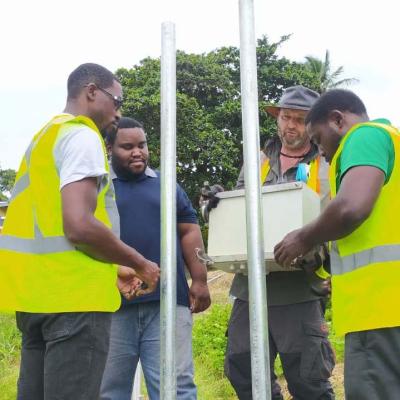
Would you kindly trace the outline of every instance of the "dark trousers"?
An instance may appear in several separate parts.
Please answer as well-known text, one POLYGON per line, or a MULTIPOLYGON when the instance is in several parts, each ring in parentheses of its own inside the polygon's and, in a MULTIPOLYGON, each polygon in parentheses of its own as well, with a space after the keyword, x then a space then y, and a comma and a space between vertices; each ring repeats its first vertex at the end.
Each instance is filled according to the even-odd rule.
POLYGON ((98 312, 76 313, 39 314, 18 312, 16 316, 18 329, 22 332, 22 344, 20 373, 18 383, 18 400, 97 400, 108 351, 112 313, 98 312))
POLYGON ((344 378, 346 400, 396 400, 400 399, 400 327, 388 328, 348 333, 345 337, 345 355, 344 378))
MULTIPOLYGON (((274 369, 274 362, 278 353, 281 359, 283 370, 288 386, 289 391, 295 400, 331 400, 335 398, 329 379, 335 363, 333 351, 327 338, 328 331, 322 313, 319 300, 302 303, 282 306, 268 306, 270 360, 271 376, 272 400, 278 400, 283 399, 274 369)), ((240 400, 252 400, 251 365, 249 315, 248 302, 236 299, 233 308, 228 329, 228 341, 225 362, 225 373, 235 390, 240 400)))

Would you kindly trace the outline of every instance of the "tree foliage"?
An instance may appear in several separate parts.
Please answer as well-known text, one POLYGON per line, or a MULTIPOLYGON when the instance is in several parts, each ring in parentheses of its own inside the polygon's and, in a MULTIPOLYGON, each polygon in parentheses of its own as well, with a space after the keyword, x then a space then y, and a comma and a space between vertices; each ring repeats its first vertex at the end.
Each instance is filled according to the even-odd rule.
MULTIPOLYGON (((229 189, 234 186, 242 161, 242 144, 240 80, 240 50, 235 47, 223 47, 204 54, 189 54, 181 51, 177 51, 177 173, 178 179, 194 202, 204 181, 217 182, 229 189)), ((125 103, 123 109, 123 114, 137 119, 143 123, 148 136, 149 148, 151 152, 150 162, 153 167, 157 168, 160 161, 160 59, 146 58, 130 69, 118 69, 117 74, 124 88, 125 103)), ((266 103, 278 102, 284 88, 297 84, 302 84, 314 89, 318 88, 318 79, 304 64, 293 62, 276 54, 278 47, 287 40, 289 36, 283 37, 276 43, 270 43, 265 36, 258 40, 257 53, 258 82, 260 118, 260 133, 262 144, 268 136, 275 134, 275 121, 264 112, 266 103)))
POLYGON ((323 93, 330 89, 336 88, 344 85, 346 86, 358 82, 358 79, 354 78, 346 78, 338 80, 341 75, 343 74, 344 70, 343 66, 338 67, 336 70, 332 71, 331 68, 330 55, 328 50, 326 49, 325 60, 321 60, 315 57, 311 56, 306 56, 305 58, 306 60, 305 65, 308 70, 316 77, 319 83, 317 90, 319 93, 323 93))
POLYGON ((16 173, 13 169, 8 169, 2 170, 0 167, 0 201, 3 201, 8 199, 8 198, 7 194, 12 191, 11 190, 14 184, 16 173))

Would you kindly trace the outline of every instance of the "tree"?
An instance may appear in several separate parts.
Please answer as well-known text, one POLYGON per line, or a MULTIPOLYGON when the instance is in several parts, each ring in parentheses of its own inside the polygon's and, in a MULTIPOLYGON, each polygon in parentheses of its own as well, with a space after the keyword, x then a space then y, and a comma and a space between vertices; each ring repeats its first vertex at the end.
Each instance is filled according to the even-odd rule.
MULTIPOLYGON (((181 51, 177 52, 177 172, 178 180, 188 193, 192 201, 196 202, 199 189, 205 180, 215 183, 222 183, 228 190, 234 186, 242 161, 242 140, 240 82, 240 50, 235 47, 223 47, 207 53, 201 54, 188 54, 181 51)), ((124 88, 124 106, 122 111, 123 115, 135 118, 143 123, 148 136, 149 148, 151 152, 150 164, 154 167, 158 167, 160 159, 160 59, 146 58, 130 69, 119 69, 116 73, 124 88)), ((276 55, 276 49, 290 37, 282 37, 279 42, 270 44, 265 36, 258 40, 257 52, 258 82, 260 113, 260 133, 262 142, 276 131, 275 122, 264 110, 267 103, 278 101, 284 88, 297 84, 303 84, 314 89, 318 88, 318 81, 313 73, 301 63, 297 63, 276 55)))
POLYGON ((9 169, 3 170, 0 167, 0 201, 4 201, 8 199, 8 193, 11 192, 13 186, 15 181, 16 173, 13 169, 9 169))
POLYGON ((334 71, 331 71, 330 55, 328 50, 326 50, 325 59, 324 61, 312 56, 306 56, 305 59, 306 59, 305 66, 311 73, 315 75, 319 83, 317 90, 321 94, 327 91, 327 90, 345 85, 349 85, 358 82, 358 79, 354 78, 347 78, 338 80, 339 76, 345 71, 342 65, 334 71))

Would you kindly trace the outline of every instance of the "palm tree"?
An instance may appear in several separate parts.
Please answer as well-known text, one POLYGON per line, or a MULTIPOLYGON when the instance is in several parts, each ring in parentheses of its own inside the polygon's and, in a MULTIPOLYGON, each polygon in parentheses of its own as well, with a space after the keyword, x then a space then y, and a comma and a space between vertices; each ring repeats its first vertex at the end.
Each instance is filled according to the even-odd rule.
POLYGON ((329 50, 326 50, 325 61, 323 61, 315 57, 311 56, 305 56, 306 61, 304 65, 310 71, 316 76, 319 82, 319 86, 318 90, 321 94, 325 92, 329 89, 335 88, 344 85, 349 85, 358 82, 358 79, 354 78, 349 78, 337 80, 344 70, 343 66, 341 66, 331 73, 329 50))

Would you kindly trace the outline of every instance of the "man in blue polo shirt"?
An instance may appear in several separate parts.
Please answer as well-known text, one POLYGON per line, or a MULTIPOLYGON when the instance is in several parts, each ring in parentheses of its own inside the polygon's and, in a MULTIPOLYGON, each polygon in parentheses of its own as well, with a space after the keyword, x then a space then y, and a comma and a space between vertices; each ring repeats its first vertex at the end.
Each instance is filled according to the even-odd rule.
MULTIPOLYGON (((111 157, 112 175, 120 218, 121 240, 133 247, 147 258, 159 264, 160 260, 160 175, 148 167, 148 150, 145 132, 141 124, 130 118, 121 118, 117 132, 108 133, 108 150, 111 157)), ((131 400, 134 374, 140 358, 149 395, 151 400, 159 399, 160 375, 160 294, 159 286, 155 292, 130 300, 123 299, 121 308, 113 316, 109 353, 101 389, 101 400, 131 400)), ((177 207, 177 306, 176 347, 177 400, 192 400, 197 398, 196 387, 193 381, 192 342, 192 314, 203 311, 210 306, 210 297, 207 285, 207 272, 205 266, 196 257, 196 248, 203 248, 202 237, 195 212, 186 194, 178 184, 176 197, 177 207), (190 289, 186 281, 184 265, 188 268, 192 281, 190 289)))

